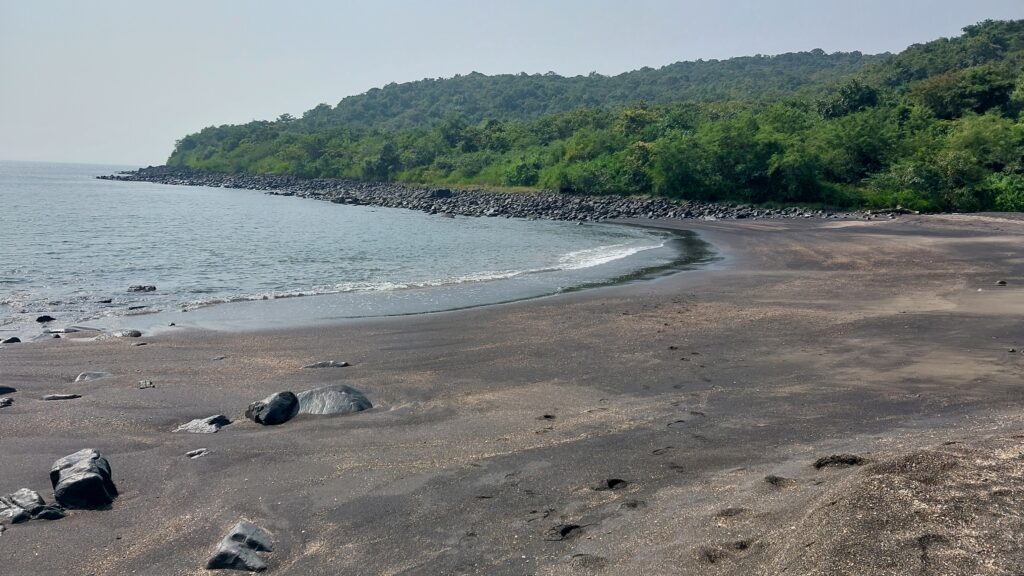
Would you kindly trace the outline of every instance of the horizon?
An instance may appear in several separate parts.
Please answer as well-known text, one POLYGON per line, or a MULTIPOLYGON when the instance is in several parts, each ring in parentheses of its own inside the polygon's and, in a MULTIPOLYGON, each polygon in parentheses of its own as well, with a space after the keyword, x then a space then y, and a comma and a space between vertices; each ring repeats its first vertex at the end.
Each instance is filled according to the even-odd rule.
POLYGON ((711 7, 651 0, 626 9, 611 2, 588 3, 575 0, 552 8, 535 1, 512 7, 497 5, 483 7, 461 0, 427 8, 397 1, 373 6, 351 2, 339 7, 312 1, 301 4, 306 10, 285 11, 264 3, 249 3, 240 26, 217 26, 240 18, 234 3, 224 2, 207 7, 194 0, 169 11, 165 5, 137 7, 121 1, 86 8, 64 1, 19 6, 5 1, 0 9, 13 16, 0 21, 0 66, 13 89, 0 92, 0 160, 132 166, 163 164, 178 139, 206 127, 273 119, 285 113, 297 116, 323 102, 335 107, 340 100, 391 84, 451 78, 477 72, 488 76, 555 73, 566 78, 593 73, 611 77, 650 66, 655 69, 678 63, 822 50, 826 52, 898 53, 910 45, 958 35, 963 27, 987 20, 1024 19, 1024 7, 1005 0, 972 3, 912 1, 895 6, 872 0, 851 16, 840 8, 796 0, 765 6, 746 0, 711 7), (311 10, 323 13, 323 19, 308 19, 311 10), (201 8, 210 15, 196 18, 193 13, 201 8), (631 39, 644 33, 644 43, 631 39))

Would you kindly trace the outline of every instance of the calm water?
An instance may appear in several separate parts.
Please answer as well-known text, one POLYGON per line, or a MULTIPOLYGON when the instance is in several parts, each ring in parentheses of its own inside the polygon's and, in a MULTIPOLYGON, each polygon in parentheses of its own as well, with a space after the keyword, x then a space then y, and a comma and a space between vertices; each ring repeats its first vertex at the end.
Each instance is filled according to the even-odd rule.
POLYGON ((0 162, 0 336, 39 336, 36 316, 46 313, 57 318, 50 329, 78 325, 151 329, 169 324, 243 328, 309 320, 427 312, 531 297, 609 280, 680 259, 680 243, 667 233, 624 226, 489 218, 444 218, 406 210, 339 205, 300 198, 268 196, 254 191, 103 181, 93 177, 127 167, 0 162), (159 289, 151 293, 128 293, 128 286, 149 283, 159 289))

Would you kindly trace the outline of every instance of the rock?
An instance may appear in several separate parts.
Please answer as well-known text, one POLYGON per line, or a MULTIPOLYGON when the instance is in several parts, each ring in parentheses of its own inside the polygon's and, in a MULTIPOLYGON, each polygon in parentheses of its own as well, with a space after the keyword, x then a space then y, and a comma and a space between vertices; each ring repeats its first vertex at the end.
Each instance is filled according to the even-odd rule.
POLYGON ((156 286, 152 285, 133 285, 128 288, 128 292, 151 292, 156 291, 156 286))
POLYGON ((245 413, 246 417, 257 423, 265 425, 277 425, 282 424, 293 418, 299 411, 300 404, 295 394, 288 391, 273 394, 259 401, 251 403, 245 413))
POLYGON ((0 398, 0 408, 5 407, 11 406, 13 403, 13 399, 6 397, 2 397, 4 398, 0 398))
POLYGON ((764 481, 771 486, 775 488, 784 488, 797 484, 794 480, 772 474, 765 476, 764 481))
POLYGON ((231 569, 257 572, 266 569, 266 564, 255 552, 260 551, 271 551, 273 547, 271 535, 265 530, 248 521, 239 521, 218 544, 217 548, 206 564, 206 569, 231 569))
POLYGON ((137 330, 129 329, 127 330, 119 330, 114 332, 112 336, 119 338, 137 338, 142 336, 142 333, 137 330))
POLYGON ((597 491, 606 491, 623 489, 629 485, 628 481, 616 478, 611 478, 602 481, 595 485, 591 486, 591 489, 597 491))
POLYGON ((155 384, 150 380, 140 380, 138 383, 138 389, 144 389, 155 388, 155 384))
POLYGON ((817 469, 821 469, 827 467, 840 467, 857 466, 862 465, 865 461, 862 457, 851 454, 839 454, 820 458, 812 465, 817 469))
POLYGON ((228 534, 225 539, 233 541, 253 550, 260 551, 272 551, 273 547, 272 540, 270 533, 251 522, 243 521, 237 523, 228 534))
POLYGON ((111 504, 118 494, 117 488, 113 482, 109 461, 94 449, 84 449, 56 461, 50 470, 50 479, 54 489, 55 501, 66 508, 92 509, 105 507, 111 504))
POLYGON ((105 378, 111 376, 111 374, 106 372, 82 372, 75 378, 74 382, 81 382, 95 380, 105 378))
POLYGON ((77 394, 49 394, 42 397, 42 400, 47 401, 54 401, 76 399, 82 397, 77 394))
POLYGON ((184 453, 188 458, 193 459, 198 458, 207 454, 208 450, 205 448, 199 448, 201 449, 197 449, 184 453))
POLYGON ((135 347, 146 346, 147 344, 147 342, 136 342, 138 343, 133 343, 132 346, 135 347))
POLYGON ((999 280, 995 282, 996 287, 997 286, 1007 286, 1007 281, 1003 280, 999 280))
POLYGON ((39 323, 47 323, 56 320, 54 317, 47 315, 41 315, 36 318, 36 322, 39 323))
POLYGON ((231 422, 225 415, 216 415, 205 418, 195 419, 176 428, 173 432, 202 433, 215 433, 225 426, 229 425, 231 422))
POLYGON ((547 530, 544 535, 544 539, 548 541, 559 541, 571 539, 576 537, 580 534, 582 527, 575 524, 559 524, 547 530))
POLYGON ((15 388, 7 386, 0 386, 0 394, 6 394, 13 393, 17 391, 15 388))
POLYGON ((97 303, 106 304, 110 304, 112 303, 112 299, 101 299, 103 300, 98 300, 97 303))
POLYGON ((64 517, 64 513, 60 506, 52 505, 47 505, 43 498, 36 492, 27 488, 23 488, 9 495, 0 497, 0 519, 9 519, 12 523, 16 523, 31 519, 55 520, 64 517))
POLYGON ((205 567, 209 570, 226 569, 241 570, 253 572, 260 572, 266 570, 266 563, 252 550, 230 541, 225 540, 219 543, 215 552, 207 561, 205 567))
POLYGON ((19 343, 21 342, 20 338, 16 337, 12 337, 2 340, 0 340, 0 344, 10 344, 19 343))
POLYGON ((373 407, 371 403, 362 392, 348 386, 338 384, 309 390, 302 392, 297 395, 299 406, 298 412, 302 414, 319 415, 334 415, 347 414, 367 410, 373 407))
POLYGON ((347 362, 343 361, 337 361, 331 360, 329 361, 323 361, 304 366, 302 367, 305 369, 333 368, 347 367, 351 365, 347 362))

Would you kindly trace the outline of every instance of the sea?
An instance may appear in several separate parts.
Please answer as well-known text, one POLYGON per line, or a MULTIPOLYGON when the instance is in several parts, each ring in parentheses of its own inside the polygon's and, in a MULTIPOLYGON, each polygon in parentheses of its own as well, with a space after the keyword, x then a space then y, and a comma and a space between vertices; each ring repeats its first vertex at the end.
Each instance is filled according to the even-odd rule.
POLYGON ((368 317, 427 313, 520 300, 654 276, 692 265, 705 257, 701 243, 691 236, 663 230, 609 223, 579 223, 505 218, 443 217, 409 210, 346 205, 239 189, 179 186, 95 179, 133 166, 0 162, 0 338, 41 339, 60 331, 137 329, 149 333, 192 327, 221 330, 255 330, 368 317), (128 291, 134 285, 156 286, 149 292, 128 291), (44 314, 55 319, 44 324, 36 321, 44 314))

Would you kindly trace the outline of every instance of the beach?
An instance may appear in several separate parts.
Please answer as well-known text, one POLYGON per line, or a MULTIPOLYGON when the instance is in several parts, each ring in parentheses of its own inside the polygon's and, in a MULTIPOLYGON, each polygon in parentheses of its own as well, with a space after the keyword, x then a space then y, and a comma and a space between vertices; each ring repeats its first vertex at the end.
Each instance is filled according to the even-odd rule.
POLYGON ((244 518, 271 532, 275 548, 264 556, 271 574, 1000 574, 1024 570, 1022 535, 1024 420, 1024 260, 1020 249, 1024 219, 1003 214, 901 216, 892 220, 629 220, 625 222, 694 231, 717 252, 716 262, 671 276, 504 304, 438 313, 348 321, 284 330, 235 332, 172 330, 140 338, 64 338, 0 348, 0 384, 16 388, 11 406, 0 408, 0 494, 30 487, 51 501, 48 473, 55 459, 92 447, 108 458, 119 495, 110 510, 70 511, 65 519, 19 523, 0 534, 0 572, 7 574, 209 574, 203 567, 224 532, 244 518), (261 426, 243 417, 249 403, 281 390, 299 391, 339 382, 365 392, 374 409, 340 417, 300 416, 279 426, 261 426), (177 425, 221 413, 233 422, 215 434, 172 433, 177 425), (73 384, 77 373, 110 372, 111 377, 73 384), (40 401, 45 393, 80 393, 73 401, 40 401), (352 363, 345 368, 303 369, 329 359, 352 363), (862 459, 855 463, 815 461, 844 453, 862 459), (201 447, 209 453, 191 460, 184 453, 201 447))

